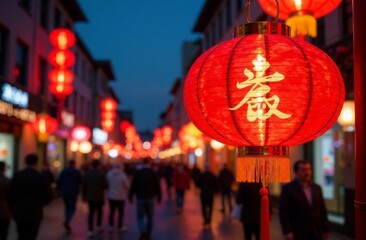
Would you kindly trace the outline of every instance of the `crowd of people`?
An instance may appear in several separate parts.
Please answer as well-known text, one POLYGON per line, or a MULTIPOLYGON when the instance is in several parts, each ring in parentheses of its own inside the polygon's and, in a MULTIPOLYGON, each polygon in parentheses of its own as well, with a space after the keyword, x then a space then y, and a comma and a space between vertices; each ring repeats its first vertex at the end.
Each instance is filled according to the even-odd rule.
MULTIPOLYGON (((78 196, 81 191, 82 199, 88 204, 88 237, 92 237, 97 232, 103 230, 102 218, 103 214, 103 206, 106 200, 109 204, 108 231, 117 231, 124 232, 128 230, 124 223, 124 216, 126 201, 136 204, 137 225, 140 232, 140 240, 151 239, 153 228, 154 210, 155 200, 159 205, 162 200, 162 191, 160 179, 165 179, 166 193, 168 200, 176 199, 176 214, 183 214, 185 193, 192 185, 200 198, 202 212, 203 228, 210 229, 214 198, 216 194, 221 194, 221 210, 224 214, 232 212, 234 204, 242 206, 239 219, 243 223, 244 239, 260 239, 260 211, 261 207, 259 191, 262 187, 262 183, 240 183, 234 198, 233 194, 234 175, 226 164, 216 176, 206 164, 202 172, 196 165, 190 169, 183 164, 167 163, 153 166, 151 158, 145 158, 139 163, 132 166, 117 162, 106 168, 101 166, 101 160, 93 160, 90 165, 81 171, 77 169, 74 160, 70 160, 67 167, 61 172, 56 181, 47 167, 41 172, 37 171, 38 157, 34 154, 29 154, 25 159, 26 168, 16 173, 11 180, 4 176, 5 164, 0 161, 0 239, 7 239, 9 224, 12 217, 15 221, 19 239, 36 240, 43 214, 43 207, 52 201, 53 195, 51 188, 52 183, 56 185, 58 194, 63 200, 64 206, 64 219, 63 226, 68 233, 72 232, 71 220, 76 210, 78 196), (115 225, 115 217, 117 211, 117 222, 115 225)), ((311 181, 312 177, 310 162, 302 160, 296 162, 294 166, 295 178, 291 183, 284 185, 279 203, 279 213, 284 239, 291 240, 299 239, 304 240, 328 239, 329 229, 326 210, 320 187, 311 181)))

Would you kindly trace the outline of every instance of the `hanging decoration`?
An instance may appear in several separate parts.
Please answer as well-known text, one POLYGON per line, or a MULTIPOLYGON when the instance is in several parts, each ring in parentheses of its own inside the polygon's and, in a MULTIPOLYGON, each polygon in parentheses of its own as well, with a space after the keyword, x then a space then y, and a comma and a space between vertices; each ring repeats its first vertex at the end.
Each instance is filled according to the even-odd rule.
POLYGON ((51 44, 56 48, 51 51, 48 57, 49 61, 54 68, 50 71, 49 76, 50 85, 49 86, 49 91, 56 96, 57 99, 61 102, 63 102, 67 96, 71 94, 73 90, 73 81, 74 77, 73 73, 68 69, 75 64, 75 57, 73 52, 69 50, 75 43, 75 36, 72 32, 65 28, 59 28, 54 30, 50 33, 49 37, 51 44))
POLYGON ((117 102, 112 98, 105 98, 105 99, 101 101, 100 105, 101 109, 101 123, 102 129, 108 132, 114 131, 116 112, 117 106, 117 102))
POLYGON ((287 25, 291 26, 291 32, 293 37, 298 37, 302 38, 308 36, 315 38, 317 35, 317 24, 316 19, 322 17, 331 12, 338 7, 342 0, 278 0, 279 6, 279 14, 277 8, 276 2, 273 0, 257 0, 265 12, 269 15, 274 17, 278 14, 278 19, 285 20, 287 25))
MULTIPOLYGON (((187 112, 192 121, 206 136, 226 144, 238 147, 237 154, 237 181, 244 182, 262 182, 263 187, 260 193, 262 197, 261 239, 269 240, 268 192, 266 188, 269 182, 290 182, 290 169, 289 146, 301 144, 313 140, 327 131, 336 121, 343 105, 345 94, 343 79, 335 63, 322 51, 309 43, 289 37, 290 30, 288 26, 275 22, 263 22, 249 23, 248 14, 245 18, 247 23, 235 29, 235 38, 215 45, 202 54, 193 64, 186 77, 184 88, 184 101, 187 112)), ((251 1, 247 1, 245 12, 249 11, 251 1)))
POLYGON ((52 118, 52 117, 45 113, 42 113, 38 115, 37 116, 31 126, 32 126, 33 131, 37 134, 39 142, 47 142, 49 134, 51 134, 56 131, 58 127, 58 123, 56 119, 52 118))

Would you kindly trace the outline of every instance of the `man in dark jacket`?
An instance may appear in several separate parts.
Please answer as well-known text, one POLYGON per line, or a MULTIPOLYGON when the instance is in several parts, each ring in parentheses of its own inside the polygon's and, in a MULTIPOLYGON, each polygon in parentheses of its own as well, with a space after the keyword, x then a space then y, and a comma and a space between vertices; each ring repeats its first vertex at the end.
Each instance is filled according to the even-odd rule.
POLYGON ((87 201, 89 209, 88 220, 88 236, 90 237, 94 235, 93 231, 94 229, 94 217, 95 211, 97 214, 97 228, 99 231, 102 230, 102 210, 104 202, 104 192, 107 188, 107 180, 104 172, 99 169, 100 163, 99 159, 92 162, 92 169, 85 174, 82 181, 83 191, 83 199, 87 201))
POLYGON ((27 168, 15 174, 9 188, 9 203, 17 226, 18 236, 19 240, 25 239, 30 240, 36 239, 42 218, 43 218, 43 207, 49 203, 52 199, 52 196, 50 186, 44 176, 36 170, 38 160, 38 156, 35 154, 28 154, 25 159, 27 168))
POLYGON ((62 198, 63 198, 65 209, 65 217, 64 226, 67 232, 71 232, 70 221, 75 212, 76 208, 77 194, 78 196, 79 189, 81 182, 81 173, 75 167, 75 161, 70 159, 69 163, 69 167, 65 168, 61 173, 58 179, 57 183, 57 187, 62 198))
POLYGON ((7 195, 10 184, 10 180, 4 175, 5 171, 5 163, 1 161, 0 162, 0 240, 3 239, 7 239, 9 224, 10 224, 11 216, 10 208, 8 202, 7 195))
POLYGON ((204 228, 209 230, 210 226, 212 213, 214 194, 219 190, 217 177, 210 171, 209 166, 205 166, 205 172, 201 175, 198 182, 198 186, 201 190, 200 196, 201 198, 202 211, 204 222, 204 228))
POLYGON ((279 206, 279 213, 282 229, 285 239, 292 240, 316 240, 327 239, 329 235, 329 226, 326 209, 320 186, 312 182, 312 172, 310 162, 303 160, 299 160, 294 165, 294 171, 297 177, 292 182, 283 186, 279 206))
POLYGON ((129 199, 132 204, 134 194, 136 195, 137 203, 137 221, 138 227, 141 233, 140 239, 151 239, 151 235, 153 222, 153 218, 154 198, 156 197, 159 204, 161 201, 161 190, 160 185, 157 174, 150 168, 149 164, 151 159, 149 158, 144 158, 142 166, 136 171, 134 176, 132 180, 131 187, 129 193, 129 199), (145 215, 148 220, 145 224, 144 220, 145 215))
POLYGON ((222 169, 219 174, 219 184, 221 192, 222 202, 222 208, 221 210, 224 214, 225 212, 225 198, 227 198, 229 206, 229 212, 231 212, 232 208, 231 192, 231 188, 232 184, 234 181, 234 176, 232 172, 227 168, 227 164, 224 164, 222 169))

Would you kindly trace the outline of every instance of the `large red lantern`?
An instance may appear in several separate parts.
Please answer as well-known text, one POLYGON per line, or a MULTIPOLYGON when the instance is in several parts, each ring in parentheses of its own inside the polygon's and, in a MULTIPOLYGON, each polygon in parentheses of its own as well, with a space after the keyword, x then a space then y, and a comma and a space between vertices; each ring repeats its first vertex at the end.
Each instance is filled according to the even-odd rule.
MULTIPOLYGON (((342 0, 277 0, 279 5, 279 19, 286 20, 286 24, 291 27, 292 36, 307 36, 316 37, 317 33, 317 28, 316 19, 324 16, 332 11, 338 7, 342 0)), ((258 0, 261 6, 265 12, 271 16, 275 17, 277 14, 277 8, 276 1, 272 0, 258 0)))
MULTIPOLYGON (((335 63, 323 52, 305 41, 289 38, 289 27, 278 23, 259 22, 246 24, 237 28, 235 38, 218 44, 209 49, 198 58, 192 66, 186 78, 184 89, 184 101, 187 112, 193 123, 207 136, 223 143, 238 147, 236 169, 237 167, 237 181, 262 182, 264 187, 270 182, 286 182, 290 180, 290 171, 289 146, 296 145, 310 141, 324 133, 336 122, 344 101, 345 91, 342 77, 335 63)), ((260 193, 262 197, 261 218, 261 239, 269 239, 268 192, 267 188, 262 188, 260 193)))
POLYGON ((50 134, 57 130, 58 126, 58 124, 57 120, 51 117, 47 114, 46 113, 42 113, 38 115, 37 116, 35 120, 31 125, 33 130, 38 136, 39 141, 42 142, 47 142, 48 136, 50 134))

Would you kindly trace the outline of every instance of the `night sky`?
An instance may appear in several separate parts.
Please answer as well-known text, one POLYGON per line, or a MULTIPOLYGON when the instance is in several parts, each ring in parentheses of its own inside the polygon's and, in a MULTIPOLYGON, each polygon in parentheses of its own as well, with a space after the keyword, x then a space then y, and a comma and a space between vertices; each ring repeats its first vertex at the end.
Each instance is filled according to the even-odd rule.
POLYGON ((182 75, 181 58, 181 51, 183 40, 197 40, 200 36, 191 32, 203 5, 205 0, 160 0, 148 1, 126 0, 78 0, 88 20, 88 23, 79 23, 76 30, 96 60, 107 59, 111 60, 116 77, 116 81, 111 84, 121 102, 119 109, 133 111, 134 122, 138 130, 155 129, 159 122, 160 113, 164 111, 172 99, 168 93, 175 80, 182 75))

